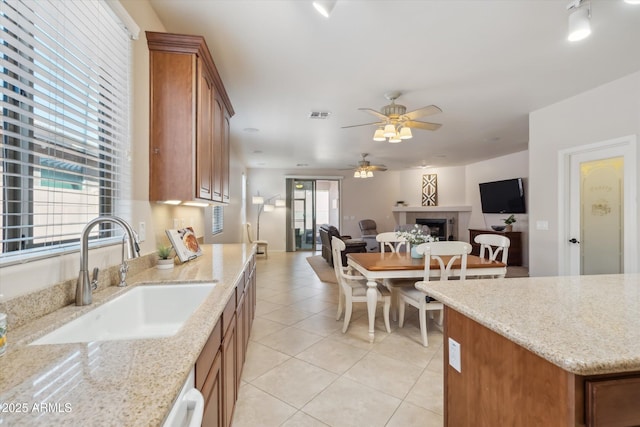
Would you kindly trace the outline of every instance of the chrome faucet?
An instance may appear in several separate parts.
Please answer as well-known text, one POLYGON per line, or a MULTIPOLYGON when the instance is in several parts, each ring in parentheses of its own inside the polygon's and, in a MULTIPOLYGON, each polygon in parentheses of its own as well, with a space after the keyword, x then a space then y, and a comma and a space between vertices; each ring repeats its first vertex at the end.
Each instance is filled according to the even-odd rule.
MULTIPOLYGON (((136 234, 127 222, 118 217, 112 216, 101 216, 90 221, 83 229, 81 235, 80 264, 80 270, 76 287, 76 306, 88 305, 92 303, 92 291, 97 288, 98 276, 98 267, 94 268, 92 280, 89 280, 88 263, 88 237, 93 227, 98 224, 108 222, 120 225, 125 231, 129 241, 129 253, 130 257, 135 258, 139 256, 139 247, 136 234)), ((124 257, 124 248, 123 250, 123 259, 124 257)))
MULTIPOLYGON (((121 260, 121 264, 119 268, 120 284, 119 282, 118 287, 123 287, 127 286, 126 279, 126 275, 129 269, 129 267, 125 259, 124 254, 125 242, 127 238, 127 234, 125 233, 122 240, 121 260)), ((129 248, 129 257, 131 257, 131 251, 129 248)))

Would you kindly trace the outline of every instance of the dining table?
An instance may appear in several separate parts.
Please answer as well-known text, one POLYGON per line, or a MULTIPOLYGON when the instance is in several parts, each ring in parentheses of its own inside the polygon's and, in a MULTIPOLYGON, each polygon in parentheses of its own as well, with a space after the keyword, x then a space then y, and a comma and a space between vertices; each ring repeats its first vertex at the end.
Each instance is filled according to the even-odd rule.
MULTIPOLYGON (((373 343, 375 336, 374 325, 377 300, 377 281, 388 279, 414 278, 418 281, 424 278, 425 258, 413 258, 409 252, 393 252, 375 253, 369 252, 367 253, 347 253, 347 264, 361 274, 367 281, 367 289, 366 293, 368 317, 369 341, 373 343)), ((474 255, 467 255, 466 277, 504 278, 507 270, 506 264, 498 261, 494 261, 474 255)), ((440 269, 437 259, 431 257, 430 266, 430 277, 440 277, 440 269)), ((453 262, 450 276, 460 276, 461 262, 459 257, 453 262)), ((449 262, 450 256, 442 256, 445 265, 449 262)))

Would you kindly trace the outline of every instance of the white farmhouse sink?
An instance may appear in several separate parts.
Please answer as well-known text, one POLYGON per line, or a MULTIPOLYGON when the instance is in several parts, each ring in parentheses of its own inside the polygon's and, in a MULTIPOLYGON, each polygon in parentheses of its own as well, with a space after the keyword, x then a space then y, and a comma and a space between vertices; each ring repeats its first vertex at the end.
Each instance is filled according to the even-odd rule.
POLYGON ((215 287, 215 283, 200 283, 161 285, 144 285, 136 287, 99 307, 83 315, 35 341, 31 345, 72 343, 98 341, 155 338, 170 336, 175 334, 215 287))

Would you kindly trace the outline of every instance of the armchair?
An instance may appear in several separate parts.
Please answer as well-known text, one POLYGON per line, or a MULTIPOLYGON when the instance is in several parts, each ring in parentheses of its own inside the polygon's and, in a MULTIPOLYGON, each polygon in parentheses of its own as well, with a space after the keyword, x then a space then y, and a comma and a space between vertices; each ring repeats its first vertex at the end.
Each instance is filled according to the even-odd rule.
POLYGON ((376 236, 378 233, 377 229, 377 225, 375 221, 371 219, 365 219, 359 221, 359 225, 361 232, 362 240, 364 240, 367 244, 366 248, 368 252, 373 252, 378 251, 378 243, 376 240, 376 236))
POLYGON ((342 253, 342 258, 343 266, 347 264, 346 253, 366 252, 366 242, 358 239, 353 239, 348 235, 341 235, 336 227, 328 224, 321 225, 319 230, 322 246, 322 256, 329 264, 333 266, 332 246, 331 241, 332 237, 336 237, 343 241, 345 245, 345 249, 342 253))

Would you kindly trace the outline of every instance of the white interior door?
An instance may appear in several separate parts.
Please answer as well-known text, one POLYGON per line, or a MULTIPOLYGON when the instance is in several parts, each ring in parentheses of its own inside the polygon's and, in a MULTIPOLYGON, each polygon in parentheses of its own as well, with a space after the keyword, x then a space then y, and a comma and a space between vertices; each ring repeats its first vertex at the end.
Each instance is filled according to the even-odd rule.
POLYGON ((565 221, 565 234, 561 233, 561 248, 565 251, 566 272, 571 275, 620 273, 637 271, 637 224, 635 195, 636 179, 635 138, 631 138, 602 143, 576 150, 568 155, 569 192, 568 209, 565 221))

